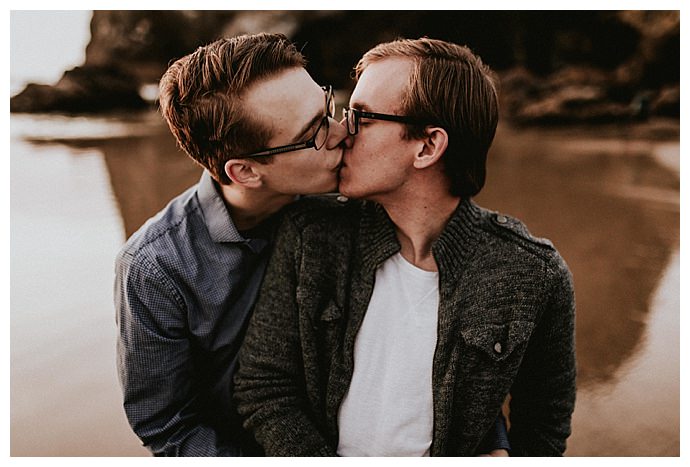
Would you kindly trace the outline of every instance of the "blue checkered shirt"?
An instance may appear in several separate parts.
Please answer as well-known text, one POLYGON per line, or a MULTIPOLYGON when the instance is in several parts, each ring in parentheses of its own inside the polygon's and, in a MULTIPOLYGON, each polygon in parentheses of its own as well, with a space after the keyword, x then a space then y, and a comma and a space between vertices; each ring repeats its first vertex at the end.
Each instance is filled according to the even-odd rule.
POLYGON ((154 455, 177 456, 221 456, 254 455, 259 454, 251 436, 244 432, 232 401, 232 379, 237 363, 237 355, 265 269, 274 222, 269 221, 251 234, 241 235, 235 227, 217 187, 208 172, 204 172, 199 183, 171 201, 164 209, 133 234, 117 257, 114 295, 118 328, 117 362, 127 418, 134 431, 154 455))

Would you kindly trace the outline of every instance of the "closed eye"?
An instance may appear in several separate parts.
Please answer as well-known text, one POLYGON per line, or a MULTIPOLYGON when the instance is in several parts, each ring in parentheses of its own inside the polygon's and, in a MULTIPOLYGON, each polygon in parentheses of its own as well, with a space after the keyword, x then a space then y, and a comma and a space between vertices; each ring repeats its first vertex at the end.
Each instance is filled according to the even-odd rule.
POLYGON ((323 113, 320 114, 312 118, 312 119, 300 132, 292 141, 294 143, 302 142, 305 138, 309 138, 313 135, 321 121, 323 117, 323 113))

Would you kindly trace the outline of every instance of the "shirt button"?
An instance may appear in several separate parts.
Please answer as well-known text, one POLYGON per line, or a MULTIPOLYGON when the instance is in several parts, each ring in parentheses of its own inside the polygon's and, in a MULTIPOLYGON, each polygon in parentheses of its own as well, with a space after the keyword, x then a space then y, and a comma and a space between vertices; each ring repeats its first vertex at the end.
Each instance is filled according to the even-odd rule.
POLYGON ((340 196, 337 196, 336 200, 341 203, 346 203, 348 201, 348 197, 347 197, 343 195, 338 195, 340 196))
POLYGON ((494 348, 495 352, 500 354, 502 351, 502 346, 500 342, 496 342, 498 343, 495 343, 494 348))
POLYGON ((501 224, 506 224, 508 221, 507 217, 503 216, 504 215, 499 215, 496 217, 496 221, 501 224))

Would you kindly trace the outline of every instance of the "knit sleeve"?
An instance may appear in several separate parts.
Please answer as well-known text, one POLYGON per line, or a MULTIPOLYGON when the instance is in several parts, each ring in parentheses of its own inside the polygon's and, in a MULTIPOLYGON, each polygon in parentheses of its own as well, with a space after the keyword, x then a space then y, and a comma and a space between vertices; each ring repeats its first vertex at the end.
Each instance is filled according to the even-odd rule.
POLYGON ((575 332, 575 304, 572 277, 565 263, 559 257, 556 266, 547 269, 547 288, 550 292, 548 301, 533 334, 518 374, 511 391, 510 418, 510 430, 511 456, 561 456, 565 450, 567 438, 571 431, 571 418, 574 407, 576 387, 575 332))
POLYGON ((288 216, 280 229, 257 303, 240 354, 240 366, 235 378, 235 397, 239 413, 243 417, 245 428, 252 432, 268 456, 336 456, 335 449, 329 445, 312 420, 308 407, 300 342, 299 319, 296 301, 296 292, 302 244, 299 231, 288 216))

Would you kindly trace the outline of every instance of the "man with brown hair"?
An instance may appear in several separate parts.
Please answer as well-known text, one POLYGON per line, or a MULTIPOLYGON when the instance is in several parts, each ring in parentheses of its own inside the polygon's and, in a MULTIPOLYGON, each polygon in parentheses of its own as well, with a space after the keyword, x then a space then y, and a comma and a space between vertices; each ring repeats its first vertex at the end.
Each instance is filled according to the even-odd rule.
POLYGON ((235 391, 239 413, 269 455, 420 456, 469 456, 485 452, 505 400, 510 396, 510 446, 512 455, 562 455, 575 400, 574 306, 572 278, 564 261, 549 241, 531 236, 521 221, 480 208, 471 200, 484 186, 486 157, 498 122, 498 99, 493 74, 467 47, 425 38, 384 43, 367 52, 356 67, 357 84, 344 114, 349 135, 338 186, 342 194, 363 200, 344 203, 306 202, 284 219, 241 353, 235 391))
POLYGON ((232 379, 237 361, 237 355, 265 268, 279 211, 301 194, 332 192, 336 187, 346 129, 333 119, 334 105, 332 90, 319 87, 304 69, 305 59, 283 35, 259 34, 220 40, 199 49, 172 64, 160 81, 160 108, 181 149, 205 169, 199 183, 173 200, 129 239, 116 260, 115 300, 119 330, 117 361, 127 417, 135 433, 155 456, 221 456, 254 455, 262 453, 250 435, 245 434, 232 401, 232 379))

